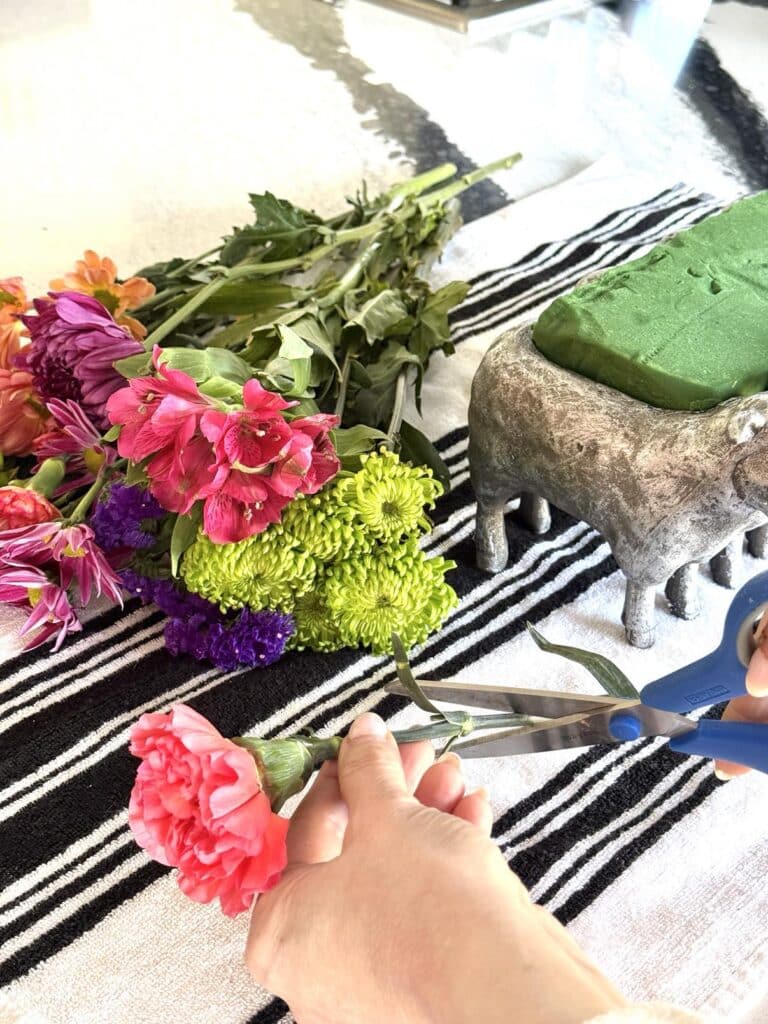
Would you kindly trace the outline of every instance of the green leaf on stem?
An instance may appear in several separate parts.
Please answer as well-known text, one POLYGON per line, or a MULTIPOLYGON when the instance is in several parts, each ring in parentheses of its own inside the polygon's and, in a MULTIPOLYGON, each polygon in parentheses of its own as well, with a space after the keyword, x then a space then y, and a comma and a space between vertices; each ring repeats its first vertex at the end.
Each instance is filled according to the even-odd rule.
POLYGON ((251 370, 248 364, 241 358, 227 349, 209 348, 201 350, 197 349, 171 347, 162 350, 161 361, 172 368, 185 372, 198 384, 217 376, 243 384, 251 377, 251 370))
POLYGON ((133 356, 123 358, 114 362, 113 365, 117 372, 127 379, 148 375, 152 373, 152 354, 148 352, 144 352, 133 356))
POLYGON ((449 721, 441 710, 428 699, 422 690, 414 676, 410 667, 406 651, 398 634, 393 632, 391 639, 395 661, 395 666, 399 681, 411 699, 420 709, 435 715, 442 719, 449 721))
POLYGON ((322 355, 331 362, 337 373, 341 372, 336 356, 332 339, 317 317, 312 315, 306 315, 291 321, 291 329, 316 352, 322 355))
POLYGON ((447 494, 451 488, 450 472, 432 443, 423 433, 404 419, 401 424, 399 433, 400 447, 400 454, 404 460, 408 461, 415 465, 425 465, 431 468, 435 477, 443 486, 447 494))
POLYGON ((235 281, 224 285, 212 295, 198 308, 198 312, 216 315, 237 316, 257 313, 286 303, 305 299, 308 293, 304 290, 286 285, 275 281, 270 278, 264 279, 254 279, 235 281))
POLYGON ((332 439, 338 455, 342 458, 358 455, 370 451, 380 443, 386 443, 389 439, 387 434, 379 430, 360 424, 358 424, 350 428, 343 428, 332 431, 332 439))
POLYGON ((236 403, 242 402, 242 398, 243 392, 242 385, 220 376, 213 376, 198 386, 201 393, 215 399, 225 401, 232 401, 236 403))
POLYGON ((323 223, 315 213, 295 206, 286 200, 278 198, 269 192, 262 194, 251 194, 249 198, 256 215, 255 224, 234 230, 234 234, 225 243, 219 256, 226 266, 231 266, 245 258, 253 247, 267 247, 266 253, 260 254, 260 259, 270 261, 300 255, 323 238, 317 227, 323 223))
POLYGON ((234 348, 248 339, 258 324, 258 317, 253 315, 240 318, 221 330, 213 334, 207 342, 207 347, 220 348, 234 348))
POLYGON ((599 654, 575 647, 550 643, 529 623, 525 623, 528 631, 540 649, 578 663, 587 669, 600 684, 607 694, 618 699, 639 699, 639 692, 625 674, 609 659, 599 654))
POLYGON ((172 576, 177 577, 179 564, 182 555, 196 540, 202 518, 202 503, 198 502, 193 507, 189 514, 177 516, 171 537, 170 547, 171 567, 172 576))
POLYGON ((102 440, 108 443, 113 443, 119 438, 122 428, 122 424, 115 424, 103 435, 102 440))
POLYGON ((356 311, 354 304, 358 293, 348 293, 345 307, 348 317, 348 325, 358 326, 362 331, 369 346, 385 338, 390 330, 408 315, 408 311, 402 298, 398 292, 392 289, 385 289, 366 301, 356 311))

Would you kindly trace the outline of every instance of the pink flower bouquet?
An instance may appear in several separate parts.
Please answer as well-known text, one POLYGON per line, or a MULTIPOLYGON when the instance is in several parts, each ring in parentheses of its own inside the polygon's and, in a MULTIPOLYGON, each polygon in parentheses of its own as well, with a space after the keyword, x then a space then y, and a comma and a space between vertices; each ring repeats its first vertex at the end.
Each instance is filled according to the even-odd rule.
MULTIPOLYGON (((202 257, 157 263, 122 281, 114 262, 90 250, 31 302, 19 277, 0 279, 0 601, 27 610, 21 636, 28 649, 50 641, 57 647, 83 624, 83 609, 93 600, 154 602, 166 614, 165 643, 171 655, 206 659, 226 671, 270 665, 288 646, 326 651, 362 645, 384 653, 395 630, 410 644, 424 641, 457 601, 445 578, 453 563, 426 555, 417 540, 431 525, 426 515, 448 481, 439 457, 413 424, 403 425, 403 398, 409 385, 418 390, 433 351, 451 352, 448 312, 467 292, 459 281, 433 292, 418 271, 444 241, 455 196, 496 169, 512 165, 512 157, 457 180, 447 164, 370 200, 364 191, 345 212, 326 220, 267 194, 250 196, 255 218, 202 257)), ((196 849, 238 836, 211 804, 195 818, 196 849)), ((203 854, 185 874, 207 887, 203 854)), ((262 877, 253 866, 242 868, 255 886, 265 884, 278 861, 262 877)), ((239 855, 245 865, 256 849, 245 840, 239 855)), ((237 769, 235 752, 220 762, 237 769)))

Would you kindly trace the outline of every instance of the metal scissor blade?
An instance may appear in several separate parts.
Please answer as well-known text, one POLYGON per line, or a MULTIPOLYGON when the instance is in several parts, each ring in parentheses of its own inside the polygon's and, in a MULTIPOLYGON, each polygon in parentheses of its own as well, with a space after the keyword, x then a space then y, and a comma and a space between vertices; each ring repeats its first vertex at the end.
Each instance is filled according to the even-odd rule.
MULTIPOLYGON (((581 714, 593 710, 610 710, 632 702, 622 701, 609 696, 595 695, 582 695, 555 691, 524 688, 509 688, 486 685, 475 685, 460 681, 440 681, 418 680, 419 686, 431 701, 452 703, 474 708, 531 715, 536 717, 557 718, 572 714, 581 714)), ((385 686, 387 692, 408 696, 407 692, 398 681, 385 686)))
POLYGON ((509 756, 619 742, 609 727, 612 718, 618 712, 630 716, 637 721, 639 728, 635 738, 654 736, 670 737, 694 730, 698 724, 679 715, 646 707, 639 702, 626 701, 610 710, 586 712, 565 717, 555 721, 492 734, 482 734, 454 745, 453 749, 463 757, 470 758, 509 756))

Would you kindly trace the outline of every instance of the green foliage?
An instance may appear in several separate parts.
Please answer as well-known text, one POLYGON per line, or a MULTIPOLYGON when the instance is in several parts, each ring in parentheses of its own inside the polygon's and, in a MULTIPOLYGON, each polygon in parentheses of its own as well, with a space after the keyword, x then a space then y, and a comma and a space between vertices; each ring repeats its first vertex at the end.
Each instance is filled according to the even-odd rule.
POLYGON ((527 623, 527 629, 539 648, 548 653, 555 654, 579 664, 586 668, 600 684, 607 694, 618 699, 639 699, 639 692, 625 674, 609 659, 599 654, 571 646, 554 644, 546 640, 531 624, 527 623))
MULTIPOLYGON (((456 195, 495 170, 513 165, 516 156, 458 178, 450 164, 434 169, 370 198, 364 185, 342 213, 325 220, 270 193, 250 195, 255 221, 233 231, 218 248, 193 260, 174 259, 142 269, 158 290, 136 313, 151 333, 175 314, 172 332, 168 324, 159 334, 164 346, 191 348, 198 381, 214 377, 240 381, 218 364, 208 365, 201 353, 233 353, 240 357, 263 384, 315 405, 317 411, 340 414, 343 428, 361 425, 386 433, 410 457, 426 459, 446 485, 448 478, 434 449, 413 425, 404 426, 398 435, 403 380, 414 389, 418 409, 423 375, 434 352, 451 353, 449 313, 467 295, 467 284, 455 281, 433 292, 423 277, 460 223, 456 195), (205 299, 198 305, 194 299, 205 287, 205 299)), ((143 355, 118 362, 117 368, 128 377, 148 365, 143 355)), ((226 387, 215 384, 226 398, 226 387)))

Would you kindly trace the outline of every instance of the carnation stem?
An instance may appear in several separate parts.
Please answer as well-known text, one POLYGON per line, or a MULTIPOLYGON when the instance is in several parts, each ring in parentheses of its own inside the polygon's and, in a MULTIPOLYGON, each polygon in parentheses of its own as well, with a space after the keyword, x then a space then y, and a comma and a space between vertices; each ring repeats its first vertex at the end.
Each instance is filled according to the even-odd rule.
MULTIPOLYGON (((425 188, 424 180, 429 178, 427 185, 444 180, 448 173, 448 164, 420 176, 421 182, 416 179, 393 188, 391 202, 379 213, 366 223, 354 228, 343 229, 331 235, 330 241, 300 256, 277 261, 245 264, 222 270, 221 276, 210 282, 189 298, 187 302, 149 334, 144 343, 146 349, 150 350, 171 333, 225 284, 252 276, 272 276, 299 269, 306 270, 342 246, 369 238, 385 230, 387 225, 406 221, 412 214, 412 208, 394 209, 406 196, 425 188)), ((434 206, 444 205, 447 201, 497 171, 511 167, 521 158, 521 154, 514 154, 471 172, 442 188, 420 196, 417 201, 422 211, 434 206)))

